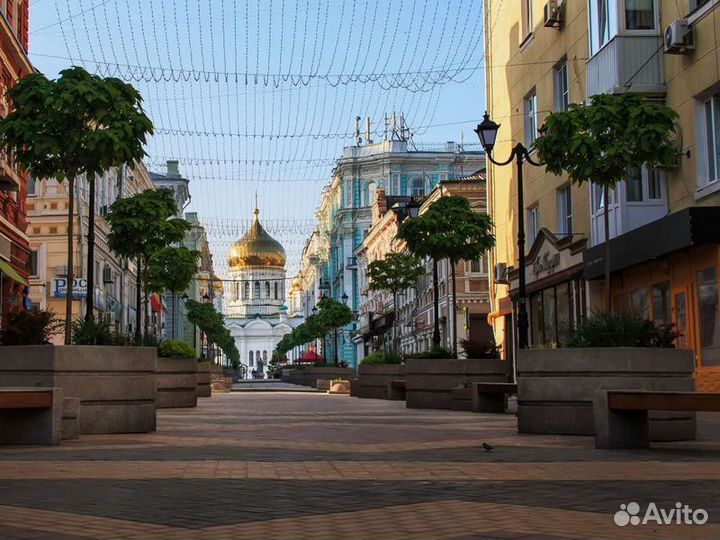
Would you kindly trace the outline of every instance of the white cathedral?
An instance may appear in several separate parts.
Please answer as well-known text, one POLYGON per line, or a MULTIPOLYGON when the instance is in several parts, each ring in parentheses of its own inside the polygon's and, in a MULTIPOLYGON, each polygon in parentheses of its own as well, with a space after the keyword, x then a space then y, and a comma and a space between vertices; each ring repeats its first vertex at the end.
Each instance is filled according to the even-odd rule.
POLYGON ((301 317, 288 318, 285 302, 286 257, 284 247, 264 230, 259 220, 259 211, 256 207, 252 225, 247 233, 231 247, 228 257, 230 286, 225 292, 226 304, 226 325, 234 339, 240 355, 241 369, 245 378, 267 378, 268 364, 277 343, 303 321, 301 317))

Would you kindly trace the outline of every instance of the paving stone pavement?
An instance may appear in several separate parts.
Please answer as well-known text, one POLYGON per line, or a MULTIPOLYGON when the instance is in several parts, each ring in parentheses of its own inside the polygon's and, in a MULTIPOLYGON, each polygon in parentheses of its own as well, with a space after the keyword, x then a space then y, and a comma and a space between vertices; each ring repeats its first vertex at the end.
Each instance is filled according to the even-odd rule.
POLYGON ((515 416, 405 409, 404 403, 311 393, 255 392, 223 394, 200 400, 198 408, 158 411, 158 433, 86 437, 54 447, 0 447, 0 539, 352 539, 685 538, 720 539, 720 417, 703 414, 698 441, 657 444, 650 450, 622 451, 595 450, 592 438, 517 435, 515 416), (678 502, 708 511, 709 521, 704 525, 615 525, 612 518, 621 505, 635 501, 644 509, 651 501, 668 510, 678 502), (489 442, 495 450, 484 452, 482 442, 489 442))

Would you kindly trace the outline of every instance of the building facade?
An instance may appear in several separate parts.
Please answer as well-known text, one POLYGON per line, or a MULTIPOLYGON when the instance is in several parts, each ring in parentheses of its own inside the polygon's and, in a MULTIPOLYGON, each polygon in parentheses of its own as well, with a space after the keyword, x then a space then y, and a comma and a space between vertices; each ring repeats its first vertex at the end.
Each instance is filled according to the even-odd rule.
MULTIPOLYGON (((382 189, 387 196, 403 196, 422 197, 427 195, 442 181, 463 176, 484 166, 484 154, 479 151, 466 151, 463 145, 452 142, 436 145, 416 144, 405 135, 406 130, 393 131, 384 141, 373 143, 367 136, 365 142, 344 148, 343 154, 336 162, 330 182, 323 191, 317 214, 318 222, 317 235, 319 271, 315 274, 319 279, 316 291, 340 301, 344 299, 358 317, 361 303, 358 268, 356 253, 372 224, 371 209, 376 190, 382 189)), ((328 350, 326 356, 353 367, 364 354, 364 340, 357 338, 357 320, 339 331, 336 354, 335 338, 326 340, 328 350)))
MULTIPOLYGON (((496 0, 486 0, 487 111, 502 125, 494 155, 498 160, 509 154, 513 142, 533 143, 545 115, 601 93, 636 92, 679 113, 677 136, 681 153, 677 167, 664 170, 643 168, 628 171, 627 179, 611 191, 608 202, 594 186, 571 187, 565 178, 546 174, 542 168, 526 167, 524 191, 528 262, 530 340, 533 345, 562 346, 563 331, 599 302, 603 284, 603 215, 606 203, 610 215, 611 283, 612 309, 633 311, 660 325, 674 324, 680 333, 677 346, 695 351, 697 389, 720 390, 720 310, 718 298, 719 246, 717 220, 720 215, 720 175, 716 171, 720 150, 715 123, 720 105, 720 74, 715 23, 720 7, 717 0, 618 0, 566 1, 522 0, 520 10, 496 0)), ((513 341, 513 299, 517 286, 517 200, 515 168, 489 165, 489 207, 498 228, 498 244, 491 263, 511 269, 508 275, 494 271, 493 323, 497 338, 513 341)))
MULTIPOLYGON (((9 314, 21 309, 23 297, 30 273, 31 255, 28 236, 26 231, 27 223, 26 199, 27 195, 27 174, 3 154, 0 158, 0 325, 1 327, 9 314)), ((0 115, 5 116, 10 112, 10 104, 5 96, 6 92, 20 79, 34 71, 27 56, 28 47, 29 0, 10 0, 0 3, 0 115)))
MULTIPOLYGON (((109 227, 104 217, 112 203, 119 198, 131 196, 154 187, 143 164, 139 163, 134 166, 115 168, 96 179, 96 229, 95 266, 96 284, 94 293, 96 317, 105 319, 119 332, 129 334, 134 332, 136 306, 136 261, 121 259, 109 249, 107 241, 109 227)), ((67 232, 68 184, 54 179, 38 180, 30 177, 28 183, 28 232, 31 250, 30 301, 42 309, 50 310, 64 318, 67 268, 67 232)), ((73 316, 80 316, 85 310, 85 298, 88 293, 86 284, 88 211, 89 207, 87 178, 81 177, 76 181, 74 238, 75 283, 73 289, 73 316)), ((153 312, 150 327, 158 332, 161 322, 158 313, 153 312)))
POLYGON ((247 233, 233 245, 228 256, 229 278, 226 289, 225 310, 227 327, 234 339, 240 355, 241 373, 246 378, 267 378, 269 362, 279 341, 304 319, 300 316, 288 317, 288 309, 285 305, 286 258, 284 248, 264 230, 259 219, 259 210, 255 209, 253 223, 247 233))

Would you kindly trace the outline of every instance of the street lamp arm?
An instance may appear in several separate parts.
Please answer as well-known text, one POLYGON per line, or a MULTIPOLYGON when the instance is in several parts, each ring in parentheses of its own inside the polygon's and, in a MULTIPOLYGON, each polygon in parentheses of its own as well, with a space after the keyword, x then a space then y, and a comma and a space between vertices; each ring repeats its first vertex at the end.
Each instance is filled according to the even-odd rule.
POLYGON ((524 155, 524 159, 530 164, 534 166, 541 166, 543 165, 539 162, 532 159, 529 152, 526 148, 523 147, 524 155))
POLYGON ((514 148, 509 158, 505 161, 501 162, 497 161, 492 157, 492 153, 490 152, 486 152, 486 154, 489 160, 494 164, 498 166, 504 166, 509 164, 515 159, 516 155, 516 149, 514 148))

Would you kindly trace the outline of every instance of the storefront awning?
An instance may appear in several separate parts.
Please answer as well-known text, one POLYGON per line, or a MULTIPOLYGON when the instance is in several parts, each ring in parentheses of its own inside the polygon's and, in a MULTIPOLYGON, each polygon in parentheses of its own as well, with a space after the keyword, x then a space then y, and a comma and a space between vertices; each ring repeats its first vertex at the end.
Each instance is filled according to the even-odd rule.
MULTIPOLYGON (((660 219, 611 239, 609 243, 611 271, 619 271, 647 261, 652 260, 689 247, 711 243, 720 243, 720 207, 692 207, 668 215, 660 219)), ((605 247, 602 243, 584 251, 585 278, 589 280, 602 278, 604 274, 604 253, 605 247)))
POLYGON ((22 285, 28 285, 27 279, 26 280, 12 268, 8 262, 0 260, 0 271, 6 276, 12 280, 22 285))

